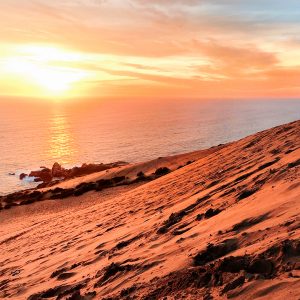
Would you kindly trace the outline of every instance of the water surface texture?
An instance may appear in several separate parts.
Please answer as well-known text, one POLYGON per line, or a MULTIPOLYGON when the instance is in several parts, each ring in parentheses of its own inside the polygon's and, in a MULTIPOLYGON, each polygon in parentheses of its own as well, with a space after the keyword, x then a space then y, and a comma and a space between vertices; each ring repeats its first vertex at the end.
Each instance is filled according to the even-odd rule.
POLYGON ((1 149, 0 164, 0 193, 2 194, 30 187, 34 184, 18 180, 18 175, 22 172, 37 169, 41 166, 51 166, 56 161, 66 166, 78 165, 84 162, 111 162, 121 160, 132 162, 142 161, 162 156, 170 155, 209 147, 241 138, 258 131, 295 120, 300 119, 300 101, 293 100, 271 101, 175 101, 97 101, 86 103, 71 103, 67 104, 59 103, 45 104, 42 100, 37 104, 21 101, 6 101, 0 100, 0 145, 1 149), (8 175, 15 172, 16 176, 8 175))

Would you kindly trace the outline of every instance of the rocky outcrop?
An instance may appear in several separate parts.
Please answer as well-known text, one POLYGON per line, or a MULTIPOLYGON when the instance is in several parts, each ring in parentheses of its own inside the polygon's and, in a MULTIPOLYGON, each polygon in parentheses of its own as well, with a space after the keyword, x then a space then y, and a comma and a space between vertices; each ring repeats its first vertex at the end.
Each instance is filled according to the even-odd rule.
POLYGON ((117 176, 109 178, 102 178, 94 182, 83 182, 72 188, 68 188, 66 189, 58 187, 51 189, 50 187, 59 183, 60 181, 56 179, 53 175, 64 174, 64 178, 62 180, 70 178, 77 177, 73 174, 88 174, 93 171, 101 169, 105 166, 107 170, 107 165, 99 164, 101 165, 93 164, 85 164, 81 167, 76 167, 68 170, 63 168, 58 164, 56 162, 51 170, 45 167, 41 170, 37 171, 33 171, 28 175, 35 177, 34 181, 37 182, 44 181, 34 189, 31 189, 17 192, 1 197, 0 198, 0 209, 8 209, 14 206, 25 205, 41 200, 56 199, 64 199, 73 196, 77 197, 91 191, 95 191, 98 192, 102 190, 119 186, 126 186, 134 184, 141 184, 149 182, 163 176, 152 174, 147 176, 142 172, 139 173, 136 178, 132 179, 125 176, 117 176), (50 188, 45 191, 38 191, 42 188, 50 188), (143 176, 139 175, 143 173, 143 176))
POLYGON ((58 179, 60 180, 64 180, 73 178, 86 175, 93 173, 102 171, 117 167, 123 166, 128 163, 120 161, 115 163, 103 164, 104 163, 96 164, 88 164, 84 163, 79 167, 76 166, 70 169, 63 168, 59 163, 55 162, 51 169, 46 167, 41 167, 41 170, 32 171, 28 174, 22 173, 19 177, 22 181, 26 176, 35 177, 34 182, 42 182, 44 188, 45 187, 58 179))
POLYGON ((66 175, 66 171, 59 163, 55 162, 52 167, 52 169, 51 173, 52 177, 65 177, 66 175))
POLYGON ((22 173, 19 175, 19 179, 22 180, 28 176, 28 174, 22 173))
POLYGON ((44 169, 36 171, 31 171, 29 174, 30 177, 35 177, 41 179, 39 180, 45 182, 49 182, 51 181, 53 177, 52 176, 51 170, 48 168, 44 168, 44 169))

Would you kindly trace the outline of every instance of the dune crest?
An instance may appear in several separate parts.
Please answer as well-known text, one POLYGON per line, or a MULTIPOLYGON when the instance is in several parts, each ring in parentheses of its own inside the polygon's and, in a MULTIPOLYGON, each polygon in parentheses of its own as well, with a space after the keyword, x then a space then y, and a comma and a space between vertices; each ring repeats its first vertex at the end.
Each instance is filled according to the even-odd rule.
POLYGON ((23 299, 35 300, 40 299, 168 299, 298 299, 300 295, 300 204, 300 120, 255 134, 235 142, 199 152, 132 165, 64 182, 58 187, 64 190, 73 188, 84 182, 89 183, 110 178, 136 176, 140 171, 148 176, 160 168, 166 167, 172 171, 146 181, 138 181, 128 185, 116 185, 98 191, 93 189, 79 195, 41 201, 0 211, 0 298, 23 299))

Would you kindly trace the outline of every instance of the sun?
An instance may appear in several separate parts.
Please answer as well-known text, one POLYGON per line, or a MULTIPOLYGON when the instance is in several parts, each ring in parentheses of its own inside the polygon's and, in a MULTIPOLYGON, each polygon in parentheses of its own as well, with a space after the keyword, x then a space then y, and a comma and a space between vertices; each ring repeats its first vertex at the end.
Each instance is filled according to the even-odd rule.
POLYGON ((22 76, 27 80, 37 85, 45 91, 45 93, 49 93, 52 95, 62 95, 71 89, 72 85, 77 82, 83 79, 86 75, 84 71, 80 71, 71 68, 53 67, 38 63, 25 61, 24 59, 19 59, 13 58, 12 60, 7 62, 7 67, 10 71, 22 76))
POLYGON ((24 79, 24 81, 29 82, 34 86, 38 86, 45 96, 58 96, 62 97, 68 95, 68 93, 76 83, 78 83, 88 76, 87 71, 81 69, 76 67, 76 63, 80 62, 80 56, 71 52, 67 52, 57 48, 40 46, 24 46, 19 49, 19 54, 5 59, 5 69, 11 73, 24 79))

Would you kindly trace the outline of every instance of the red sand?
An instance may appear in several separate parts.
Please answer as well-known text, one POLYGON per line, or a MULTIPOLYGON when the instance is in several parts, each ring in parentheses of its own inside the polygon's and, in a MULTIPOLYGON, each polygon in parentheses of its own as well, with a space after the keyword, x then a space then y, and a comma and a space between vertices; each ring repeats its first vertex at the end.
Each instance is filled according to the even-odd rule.
MULTIPOLYGON (((110 172, 132 176, 141 170, 149 174, 162 165, 176 171, 150 182, 110 188, 99 192, 92 191, 78 197, 70 197, 63 200, 48 200, 0 211, 0 297, 7 299, 202 299, 299 299, 300 295, 300 220, 299 216, 300 204, 300 120, 256 134, 219 148, 124 167, 110 172), (185 164, 189 159, 196 161, 177 170, 178 166, 185 164)), ((99 173, 90 175, 62 183, 62 188, 112 175, 99 173)))

